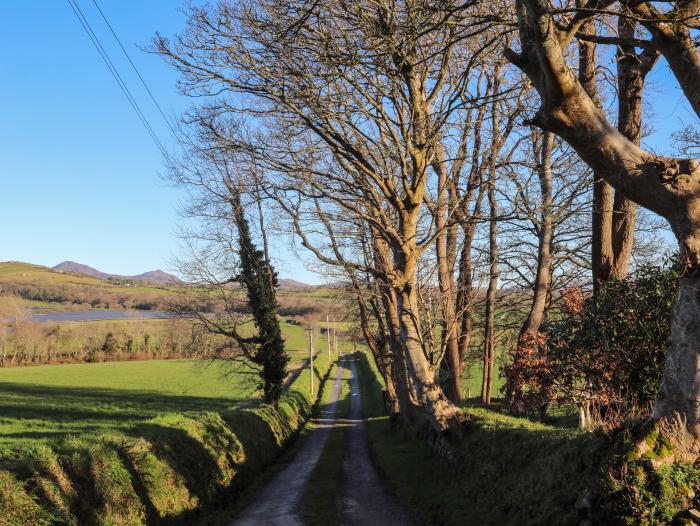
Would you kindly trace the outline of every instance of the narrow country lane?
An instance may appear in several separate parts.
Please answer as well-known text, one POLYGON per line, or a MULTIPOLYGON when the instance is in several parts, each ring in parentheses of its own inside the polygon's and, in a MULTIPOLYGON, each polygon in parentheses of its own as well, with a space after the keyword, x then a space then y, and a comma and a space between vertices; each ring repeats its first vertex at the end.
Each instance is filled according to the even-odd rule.
POLYGON ((310 475, 318 461, 335 422, 335 415, 341 384, 345 371, 342 359, 337 368, 328 403, 317 417, 313 419, 314 427, 309 433, 300 450, 287 466, 272 479, 256 496, 231 524, 231 526, 303 526, 298 510, 303 492, 310 475))
POLYGON ((350 389, 351 404, 348 419, 344 423, 347 427, 345 459, 343 465, 343 477, 344 483, 341 489, 340 514, 342 524, 355 526, 368 525, 415 526, 415 522, 409 519, 403 507, 385 489, 371 460, 362 412, 361 397, 355 359, 352 355, 346 359, 345 366, 351 370, 350 389))
POLYGON ((354 356, 347 356, 340 360, 333 383, 329 401, 318 417, 313 419, 314 427, 310 432, 300 450, 286 467, 272 478, 229 526, 304 526, 299 511, 300 503, 311 474, 319 460, 331 431, 339 425, 346 430, 346 445, 342 470, 342 478, 338 492, 338 524, 353 526, 365 525, 390 526, 416 526, 415 522, 410 519, 401 505, 386 491, 371 461, 364 422, 362 415, 361 396, 354 356), (351 372, 350 385, 350 406, 348 418, 336 420, 336 409, 343 379, 348 368, 351 372))

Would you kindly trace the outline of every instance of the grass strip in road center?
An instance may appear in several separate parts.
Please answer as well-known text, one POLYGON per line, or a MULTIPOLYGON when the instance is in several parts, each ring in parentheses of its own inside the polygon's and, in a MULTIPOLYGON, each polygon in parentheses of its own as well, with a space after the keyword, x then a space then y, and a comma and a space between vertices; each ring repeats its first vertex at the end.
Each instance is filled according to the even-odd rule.
MULTIPOLYGON (((350 386, 349 381, 351 374, 350 370, 345 367, 336 409, 336 423, 327 441, 322 454, 311 476, 302 498, 301 513, 306 526, 322 526, 338 523, 337 516, 337 509, 338 489, 340 485, 343 467, 343 461, 345 450, 345 428, 342 423, 349 413, 350 403, 350 386)), ((324 395, 325 404, 332 403, 329 399, 332 389, 329 383, 324 395)), ((335 377, 335 369, 331 374, 330 378, 335 377)))

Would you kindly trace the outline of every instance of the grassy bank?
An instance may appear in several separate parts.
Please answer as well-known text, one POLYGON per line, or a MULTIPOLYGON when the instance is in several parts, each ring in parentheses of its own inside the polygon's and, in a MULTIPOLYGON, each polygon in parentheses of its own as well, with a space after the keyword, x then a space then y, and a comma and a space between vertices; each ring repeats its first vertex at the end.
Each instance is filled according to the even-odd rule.
MULTIPOLYGON (((84 374, 85 380, 110 377, 123 388, 90 386, 81 391, 58 386, 53 391, 27 380, 13 383, 9 390, 23 385, 36 396, 36 413, 21 430, 19 421, 0 421, 0 430, 5 436, 0 452, 0 526, 59 524, 84 525, 193 524, 199 516, 217 506, 224 497, 231 499, 273 460, 310 414, 315 398, 309 394, 309 374, 300 374, 290 386, 278 407, 239 408, 252 392, 244 380, 226 396, 210 391, 204 382, 185 395, 163 374, 159 390, 125 388, 131 374, 113 369, 97 374, 74 372, 73 379, 84 374), (60 422, 61 406, 69 404, 70 418, 60 422)), ((327 375, 330 365, 322 352, 314 362, 317 383, 327 375)), ((144 365, 135 362, 122 364, 97 364, 64 367, 94 367, 144 365)), ((185 367, 181 362, 160 362, 164 366, 185 367)), ((9 405, 22 403, 20 392, 9 405)), ((32 402, 18 414, 31 410, 32 402)))
POLYGON ((445 525, 484 524, 577 524, 586 517, 586 495, 597 493, 600 466, 605 452, 603 443, 593 435, 555 428, 477 408, 467 408, 471 421, 464 445, 467 455, 466 461, 457 469, 445 465, 426 444, 391 428, 383 409, 380 378, 364 355, 358 363, 363 394, 363 407, 368 418, 367 429, 374 461, 390 488, 427 523, 445 525))
POLYGON ((381 377, 363 354, 358 362, 370 446, 374 461, 387 484, 425 523, 437 525, 550 525, 612 524, 635 525, 692 524, 689 509, 700 516, 700 469, 695 465, 662 459, 674 450, 657 432, 648 433, 646 441, 650 450, 641 457, 634 450, 640 428, 620 430, 608 436, 551 426, 477 407, 464 407, 469 424, 462 447, 466 457, 457 467, 445 465, 427 444, 391 427, 384 413, 381 377))

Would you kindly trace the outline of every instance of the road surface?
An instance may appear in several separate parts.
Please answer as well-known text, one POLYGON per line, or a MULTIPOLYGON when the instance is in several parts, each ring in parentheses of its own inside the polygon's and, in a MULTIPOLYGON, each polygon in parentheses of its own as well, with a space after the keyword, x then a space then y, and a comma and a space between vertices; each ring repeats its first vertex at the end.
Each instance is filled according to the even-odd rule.
POLYGON ((229 526, 304 526, 299 510, 306 485, 313 470, 318 462, 329 435, 336 426, 342 426, 346 431, 346 448, 338 500, 338 524, 347 525, 415 526, 399 503, 386 491, 371 461, 361 407, 361 399, 354 356, 341 358, 333 383, 329 402, 313 421, 314 425, 300 450, 284 469, 275 475, 229 526), (348 418, 340 421, 336 420, 336 407, 346 369, 351 370, 350 389, 351 402, 348 418))

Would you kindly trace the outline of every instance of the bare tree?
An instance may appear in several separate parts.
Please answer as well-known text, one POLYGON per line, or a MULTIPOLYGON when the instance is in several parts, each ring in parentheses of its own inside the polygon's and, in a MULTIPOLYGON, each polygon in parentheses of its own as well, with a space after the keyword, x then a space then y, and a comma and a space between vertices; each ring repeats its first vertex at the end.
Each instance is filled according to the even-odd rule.
MULTIPOLYGON (((208 98, 191 116, 226 150, 238 152, 269 175, 268 194, 276 200, 302 245, 325 264, 372 276, 391 290, 386 300, 395 307, 408 392, 429 415, 437 432, 460 428, 460 411, 445 397, 437 376, 447 346, 453 349, 455 316, 449 307, 442 313, 446 337, 434 346, 429 325, 425 327, 419 279, 423 258, 435 245, 440 245, 444 295, 456 296, 449 283, 451 248, 443 233, 453 231, 457 218, 447 211, 449 184, 445 178, 431 176, 439 144, 451 151, 448 132, 480 103, 475 78, 483 78, 482 69, 493 67, 480 58, 503 37, 473 10, 475 3, 402 2, 383 4, 368 2, 281 3, 272 1, 191 8, 187 30, 172 43, 161 37, 156 43, 159 52, 180 72, 183 92, 208 98), (346 229, 358 224, 369 225, 385 249, 392 266, 376 267, 357 257, 346 229), (221 122, 233 119, 248 122, 247 131, 234 134, 221 122), (425 205, 439 202, 440 221, 431 221, 425 205), (332 225, 337 242, 329 242, 327 225, 332 225)), ((512 87, 504 84, 503 93, 512 87)))

